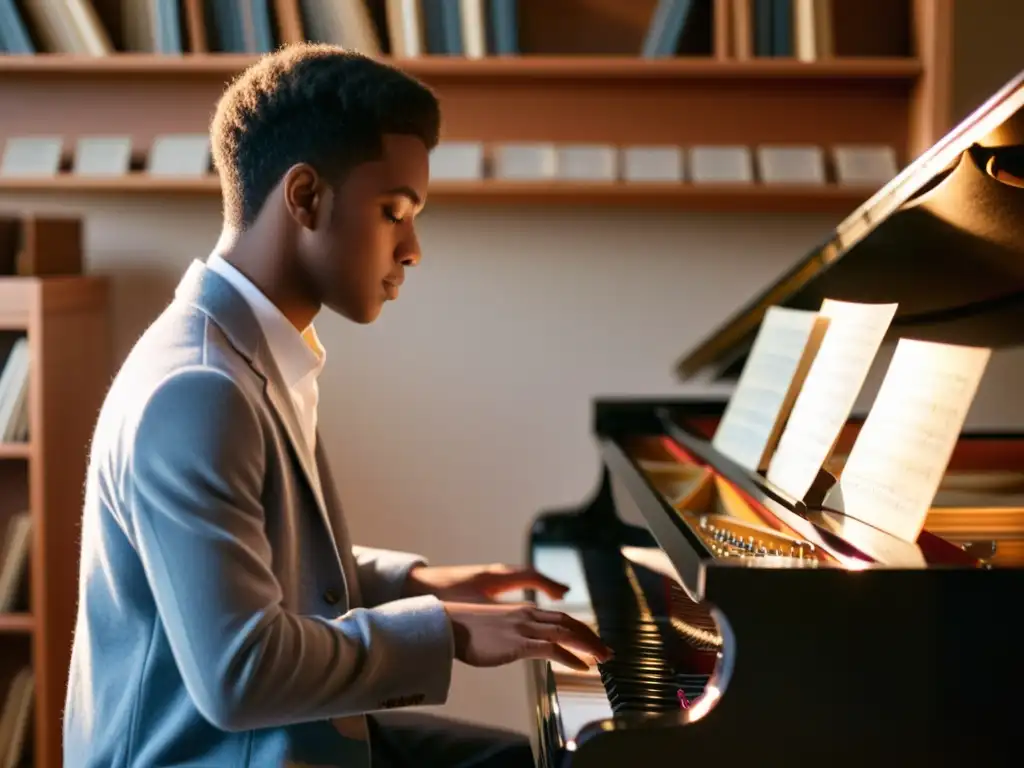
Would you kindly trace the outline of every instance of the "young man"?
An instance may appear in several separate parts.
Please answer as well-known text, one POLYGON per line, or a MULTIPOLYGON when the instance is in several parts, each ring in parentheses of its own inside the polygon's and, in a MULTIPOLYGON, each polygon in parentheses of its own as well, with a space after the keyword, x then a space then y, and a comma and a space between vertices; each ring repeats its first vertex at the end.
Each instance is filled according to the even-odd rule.
POLYGON ((192 263, 168 307, 136 343, 112 385, 96 428, 86 487, 79 604, 65 719, 65 764, 68 768, 325 765, 423 766, 532 765, 529 747, 521 737, 441 727, 391 724, 381 710, 445 702, 454 658, 475 666, 493 666, 538 656, 585 668, 585 657, 604 658, 608 651, 589 629, 562 614, 490 601, 501 591, 528 586, 559 596, 565 588, 531 571, 500 567, 429 568, 418 556, 353 546, 316 428, 317 377, 325 358, 311 323, 323 306, 358 324, 373 322, 386 300, 397 298, 406 270, 421 260, 414 222, 427 197, 428 154, 439 138, 439 109, 432 92, 396 69, 335 48, 305 44, 268 55, 230 86, 211 125, 214 157, 223 187, 225 230, 209 261, 192 263))

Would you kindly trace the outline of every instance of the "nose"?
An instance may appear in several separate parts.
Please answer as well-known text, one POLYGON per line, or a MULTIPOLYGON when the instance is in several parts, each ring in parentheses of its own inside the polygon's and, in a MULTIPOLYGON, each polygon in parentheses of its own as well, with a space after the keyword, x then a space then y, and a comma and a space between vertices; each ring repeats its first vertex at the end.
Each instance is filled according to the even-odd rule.
POLYGON ((409 235, 400 242, 396 251, 395 258, 396 262, 408 267, 414 266, 418 265, 421 259, 421 251, 417 236, 411 229, 409 235))

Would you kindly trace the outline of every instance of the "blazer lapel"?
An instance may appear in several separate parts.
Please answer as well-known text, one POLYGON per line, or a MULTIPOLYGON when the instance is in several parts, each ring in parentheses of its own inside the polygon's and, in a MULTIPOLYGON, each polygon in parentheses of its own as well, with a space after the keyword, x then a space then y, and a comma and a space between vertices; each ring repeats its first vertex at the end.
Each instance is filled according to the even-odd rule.
POLYGON ((257 355, 257 369, 262 368, 266 382, 265 389, 266 395, 274 410, 282 427, 287 435, 316 503, 320 515, 331 536, 332 546, 341 563, 337 545, 337 533, 334 529, 324 496, 321 480, 314 457, 308 447, 308 443, 303 437, 294 405, 274 361, 259 361, 263 355, 257 355))
POLYGON ((314 456, 302 436, 297 413, 279 369, 271 357, 257 319, 249 305, 228 281, 199 261, 194 261, 177 288, 176 296, 194 305, 211 318, 225 334, 232 345, 265 381, 265 395, 287 436, 330 538, 338 563, 342 564, 337 538, 325 500, 314 456))

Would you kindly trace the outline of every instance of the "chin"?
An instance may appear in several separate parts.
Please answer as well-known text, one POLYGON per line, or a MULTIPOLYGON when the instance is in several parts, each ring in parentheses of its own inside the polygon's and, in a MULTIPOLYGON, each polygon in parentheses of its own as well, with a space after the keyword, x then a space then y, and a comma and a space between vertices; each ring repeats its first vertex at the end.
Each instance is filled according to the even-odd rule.
POLYGON ((325 305, 334 312, 357 324, 370 324, 378 318, 382 309, 382 303, 377 303, 354 307, 348 307, 325 305))

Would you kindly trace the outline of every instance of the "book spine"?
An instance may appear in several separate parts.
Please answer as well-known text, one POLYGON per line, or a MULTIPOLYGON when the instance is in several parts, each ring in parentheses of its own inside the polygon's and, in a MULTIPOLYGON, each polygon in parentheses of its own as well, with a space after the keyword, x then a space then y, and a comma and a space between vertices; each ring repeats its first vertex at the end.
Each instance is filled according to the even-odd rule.
POLYGON ((490 0, 490 21, 489 28, 493 34, 489 45, 492 52, 498 55, 515 55, 519 53, 518 44, 517 0, 490 0))

